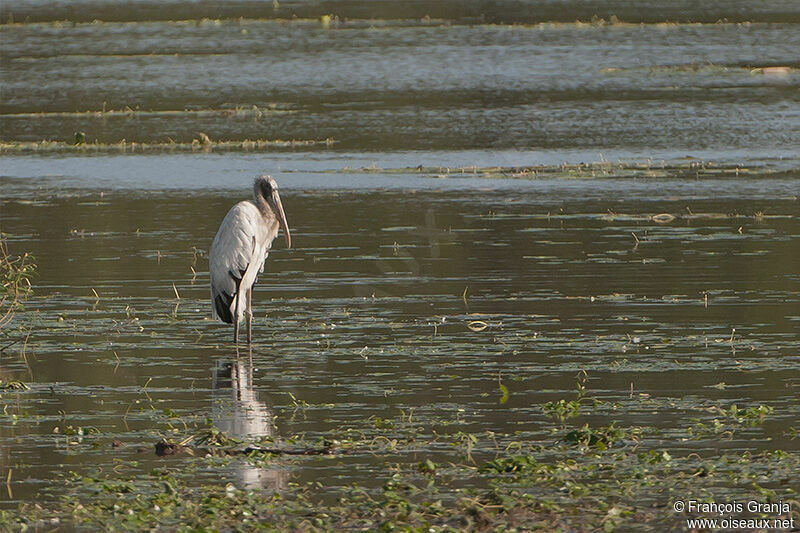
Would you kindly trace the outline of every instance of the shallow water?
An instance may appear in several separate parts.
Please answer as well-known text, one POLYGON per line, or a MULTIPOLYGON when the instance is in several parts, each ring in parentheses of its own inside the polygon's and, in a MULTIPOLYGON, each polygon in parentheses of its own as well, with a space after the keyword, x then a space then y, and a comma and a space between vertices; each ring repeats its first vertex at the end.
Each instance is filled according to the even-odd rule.
MULTIPOLYGON (((590 391, 607 403, 586 419, 657 428, 670 454, 690 450, 797 448, 785 429, 797 421, 799 291, 794 270, 799 236, 794 179, 673 181, 665 185, 641 180, 535 180, 519 191, 470 187, 461 190, 379 191, 300 189, 284 178, 284 203, 293 231, 293 250, 276 245, 255 293, 255 339, 252 380, 243 365, 241 379, 220 378, 236 361, 229 327, 210 321, 205 251, 223 213, 243 194, 231 191, 170 192, 75 190, 21 195, 2 202, 3 228, 15 249, 29 250, 37 259, 36 295, 17 319, 33 326, 24 355, 5 359, 4 374, 28 382, 31 392, 3 394, 16 418, 3 420, 4 459, 14 470, 13 500, 24 499, 62 470, 113 464, 118 457, 139 458, 145 469, 152 459, 133 452, 172 416, 211 418, 238 433, 321 434, 344 425, 363 427, 370 416, 389 419, 413 408, 416 418, 457 424, 442 431, 521 433, 532 440, 546 439, 553 422, 540 411, 544 402, 570 395, 579 371, 587 371, 590 391), (687 427, 689 417, 714 418, 704 407, 729 404, 773 406, 775 415, 763 425, 722 443, 670 441, 669 432, 687 427), (97 427, 103 446, 71 445, 53 427, 97 427), (498 373, 510 389, 508 403, 498 404, 498 373), (659 225, 649 217, 664 212, 677 214, 676 221, 659 225), (119 452, 103 442, 112 437, 131 445, 119 452), (475 319, 488 323, 486 331, 472 332, 466 324, 475 319), (311 405, 298 415, 289 393, 311 405)), ((335 482, 339 466, 327 463, 299 468, 296 476, 335 482)), ((357 464, 340 482, 371 482, 370 457, 347 458, 357 464)), ((13 191, 18 182, 3 181, 3 189, 13 191)), ((281 474, 268 473, 265 480, 285 479, 281 474)))
MULTIPOLYGON (((31 390, 2 392, 0 475, 11 476, 0 506, 54 498, 67 472, 147 472, 166 463, 184 465, 192 482, 224 479, 245 487, 284 488, 291 481, 319 480, 327 487, 382 484, 388 461, 417 462, 415 453, 386 458, 367 453, 281 462, 269 468, 238 460, 215 467, 189 458, 158 459, 151 448, 157 439, 212 424, 231 435, 324 438, 344 428, 392 437, 391 420, 411 414, 433 435, 496 434, 501 442, 479 439, 473 454, 486 460, 512 439, 551 446, 559 425, 541 409, 549 401, 572 397, 584 371, 590 396, 603 402, 567 423, 646 428, 640 449, 666 450, 675 457, 779 449, 797 453, 800 324, 798 186, 800 12, 794 2, 673 4, 637 10, 619 2, 543 3, 533 14, 522 1, 504 11, 466 2, 460 11, 428 12, 420 2, 384 3, 379 11, 361 3, 282 2, 274 12, 249 1, 225 4, 169 2, 155 19, 142 16, 146 2, 46 2, 29 2, 0 16, 43 23, 2 25, 0 141, 74 140, 75 131, 85 131, 87 143, 192 141, 202 131, 215 140, 272 139, 334 139, 316 148, 171 153, 168 146, 142 154, 57 150, 35 154, 0 151, 0 226, 13 253, 30 252, 36 257, 35 294, 5 331, 0 380, 23 380, 31 390), (292 233, 293 250, 277 242, 255 291, 255 343, 251 352, 231 347, 232 329, 210 320, 206 251, 227 208, 248 196, 253 177, 267 171, 277 178, 292 233), (687 428, 712 422, 733 405, 774 409, 761 423, 687 440, 687 428), (613 15, 638 25, 555 24, 514 26, 489 23, 569 22, 613 15), (349 19, 324 30, 316 17, 333 12, 349 19), (721 18, 753 24, 652 24, 673 21, 715 22, 721 18), (582 174, 565 165, 600 161, 582 174), (95 18, 118 22, 74 25, 53 20, 90 21, 95 18), (676 218, 663 224, 652 217, 665 212, 676 218), (788 66, 783 73, 764 74, 768 66, 788 66)), ((446 438, 424 452, 445 462, 455 453, 446 438)))

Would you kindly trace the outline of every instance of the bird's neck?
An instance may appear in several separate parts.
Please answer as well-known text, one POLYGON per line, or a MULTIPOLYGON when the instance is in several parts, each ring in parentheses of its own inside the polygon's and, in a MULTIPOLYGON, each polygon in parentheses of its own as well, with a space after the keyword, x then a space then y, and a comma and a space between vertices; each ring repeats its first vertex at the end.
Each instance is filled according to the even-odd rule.
POLYGON ((272 218, 272 212, 268 203, 266 199, 260 192, 261 191, 256 191, 254 195, 254 202, 256 206, 259 210, 262 216, 266 219, 272 218))

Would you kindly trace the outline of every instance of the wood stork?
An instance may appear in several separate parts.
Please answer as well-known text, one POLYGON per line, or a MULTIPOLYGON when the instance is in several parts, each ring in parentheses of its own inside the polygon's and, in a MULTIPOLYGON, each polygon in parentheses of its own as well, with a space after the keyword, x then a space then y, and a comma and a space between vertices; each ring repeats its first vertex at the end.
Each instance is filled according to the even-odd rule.
POLYGON ((252 289, 259 273, 263 271, 265 261, 280 227, 284 232, 287 248, 291 248, 291 237, 276 182, 271 176, 259 176, 254 183, 254 201, 241 201, 231 208, 223 220, 210 248, 209 263, 213 316, 221 321, 234 324, 234 343, 238 344, 239 323, 246 313, 247 319, 247 343, 251 343, 252 301, 252 289))

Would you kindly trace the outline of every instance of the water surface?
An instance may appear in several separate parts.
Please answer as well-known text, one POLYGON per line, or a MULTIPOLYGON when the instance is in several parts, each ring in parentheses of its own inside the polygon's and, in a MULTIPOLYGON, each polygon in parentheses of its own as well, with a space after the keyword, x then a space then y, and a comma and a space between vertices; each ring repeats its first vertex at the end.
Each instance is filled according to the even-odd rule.
MULTIPOLYGON (((539 180, 514 188, 492 187, 492 181, 464 179, 461 189, 346 190, 296 187, 289 173, 280 182, 296 248, 285 250, 278 244, 255 291, 255 338, 252 377, 230 344, 231 328, 210 321, 205 253, 222 215, 243 193, 232 190, 161 191, 78 189, 21 194, 2 201, 3 225, 14 248, 29 250, 37 259, 36 295, 17 318, 33 327, 25 356, 6 359, 4 373, 30 383, 31 392, 5 395, 18 419, 4 421, 4 459, 16 470, 12 501, 27 498, 61 470, 101 465, 132 455, 170 415, 215 419, 239 433, 321 434, 342 426, 363 427, 371 416, 389 419, 411 408, 421 419, 456 418, 458 431, 521 433, 531 440, 547 439, 552 422, 540 409, 544 402, 571 395, 578 372, 588 372, 591 392, 607 402, 588 418, 657 428, 660 444, 676 454, 705 450, 797 448, 785 429, 796 421, 798 290, 794 269, 798 246, 795 179, 673 181, 667 184, 636 180, 539 180), (668 436, 686 427, 690 418, 711 418, 705 407, 728 404, 773 406, 775 415, 764 425, 730 439, 686 443, 668 436), (69 444, 52 429, 68 425, 98 428, 102 445, 69 444), (220 418, 219 389, 238 390, 230 418, 220 418), (498 404, 498 374, 508 381, 510 399, 498 404), (311 404, 301 415, 294 413, 290 394, 311 404), (659 225, 649 217, 664 212, 678 215, 675 221, 659 225), (131 445, 120 452, 103 442, 110 436, 131 445), (474 333, 466 325, 476 319, 488 323, 488 329, 474 333)), ((293 473, 301 478, 369 482, 375 460, 363 456, 343 480, 335 464, 304 466, 293 473)), ((3 188, 13 193, 21 182, 4 180, 3 188)))

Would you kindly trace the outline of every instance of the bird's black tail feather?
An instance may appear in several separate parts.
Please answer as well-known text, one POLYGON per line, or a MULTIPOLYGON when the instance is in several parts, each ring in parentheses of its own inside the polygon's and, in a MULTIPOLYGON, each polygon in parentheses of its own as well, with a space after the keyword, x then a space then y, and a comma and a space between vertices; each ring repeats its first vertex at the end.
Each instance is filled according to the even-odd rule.
POLYGON ((230 308, 233 298, 234 297, 223 292, 222 291, 215 299, 214 303, 217 316, 224 322, 230 324, 233 322, 233 317, 230 308))
MULTIPOLYGON (((222 321, 229 324, 233 323, 233 315, 231 311, 231 306, 234 296, 223 291, 215 298, 214 303, 217 315, 222 321)), ((235 294, 238 294, 241 281, 247 269, 239 270, 239 277, 235 273, 229 271, 229 276, 235 281, 235 294)))

